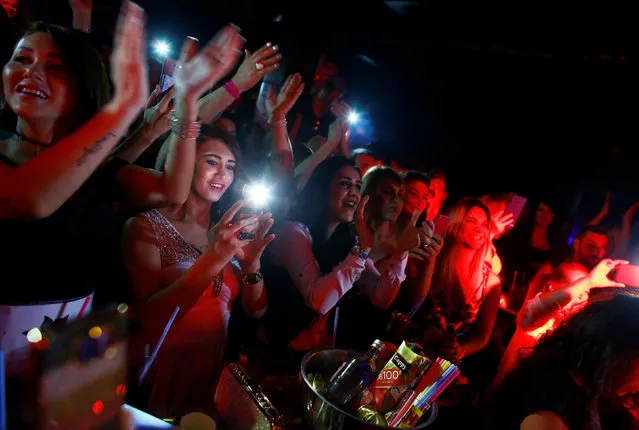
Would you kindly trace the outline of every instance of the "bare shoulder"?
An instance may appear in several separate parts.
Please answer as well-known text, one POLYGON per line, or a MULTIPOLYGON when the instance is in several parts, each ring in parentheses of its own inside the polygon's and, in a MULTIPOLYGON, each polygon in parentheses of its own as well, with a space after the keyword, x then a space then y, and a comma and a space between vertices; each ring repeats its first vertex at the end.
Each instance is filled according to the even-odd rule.
POLYGON ((147 242, 155 243, 156 239, 152 224, 144 215, 137 215, 136 216, 129 218, 124 225, 123 230, 123 237, 125 241, 135 241, 140 240, 147 242))
POLYGON ((520 426, 520 430, 568 430, 568 428, 560 417, 553 412, 547 411, 540 411, 526 417, 522 422, 520 426))
POLYGON ((489 275, 487 282, 487 286, 489 291, 492 291, 496 289, 501 290, 501 279, 491 271, 490 270, 489 275))

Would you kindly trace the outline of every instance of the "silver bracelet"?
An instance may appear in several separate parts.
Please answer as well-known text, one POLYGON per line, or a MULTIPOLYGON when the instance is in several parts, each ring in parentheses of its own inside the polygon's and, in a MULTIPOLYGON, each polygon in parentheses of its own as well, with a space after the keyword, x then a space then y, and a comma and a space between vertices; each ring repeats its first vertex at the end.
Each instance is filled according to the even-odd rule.
POLYGON ((285 127, 287 126, 287 122, 286 118, 282 118, 282 119, 274 121, 272 120, 274 119, 269 120, 268 123, 272 128, 279 127, 285 127))
POLYGON ((201 121, 188 121, 177 118, 175 112, 172 112, 171 117, 171 130, 178 138, 183 139, 195 139, 199 136, 201 127, 201 121))

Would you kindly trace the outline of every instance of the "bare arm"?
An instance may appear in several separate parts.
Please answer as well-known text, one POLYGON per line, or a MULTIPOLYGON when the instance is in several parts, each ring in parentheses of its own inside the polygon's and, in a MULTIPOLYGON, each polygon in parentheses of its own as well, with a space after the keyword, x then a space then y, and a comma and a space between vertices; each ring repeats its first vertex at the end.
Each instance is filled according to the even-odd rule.
POLYGON ((590 221, 589 221, 588 225, 593 226, 599 225, 608 214, 609 212, 611 195, 609 191, 606 195, 602 208, 601 208, 599 213, 590 221))
POLYGON ((460 340, 460 348, 462 352, 461 356, 464 357, 474 354, 484 348, 490 339, 496 320, 501 292, 501 285, 499 279, 491 273, 488 283, 488 292, 481 306, 477 319, 469 331, 469 333, 460 340))
POLYGON ((71 7, 73 14, 73 28, 78 30, 85 31, 90 31, 91 27, 91 19, 93 0, 70 0, 69 3, 71 7))
POLYGON ((295 187, 297 192, 300 192, 305 186, 316 167, 330 156, 335 150, 340 141, 338 134, 337 136, 330 137, 327 141, 320 149, 314 152, 295 168, 294 173, 295 187))
POLYGON ((160 88, 158 84, 151 94, 146 105, 143 116, 143 122, 128 139, 127 139, 114 151, 113 156, 124 160, 130 163, 134 163, 154 141, 170 129, 170 118, 172 110, 171 101, 175 93, 175 87, 173 87, 162 96, 160 94, 160 88))
POLYGON ((101 112, 82 126, 79 130, 26 163, 14 169, 0 171, 0 217, 11 219, 35 219, 48 217, 63 205, 82 185, 100 165, 117 143, 137 113, 126 106, 117 106, 110 104, 101 112))
POLYGON ((114 52, 111 59, 113 79, 116 84, 114 97, 102 110, 73 133, 55 144, 43 153, 17 168, 0 172, 0 217, 12 219, 30 219, 43 218, 52 214, 74 194, 110 153, 136 116, 147 97, 148 92, 144 32, 144 10, 132 3, 126 3, 122 9, 117 27, 114 52))
POLYGON ((123 233, 123 258, 132 285, 134 298, 141 307, 142 316, 141 320, 147 329, 159 334, 177 305, 181 308, 177 318, 183 317, 195 304, 214 278, 224 267, 227 262, 212 253, 206 253, 193 264, 190 269, 174 282, 169 285, 164 285, 160 255, 156 237, 152 227, 148 220, 142 216, 138 216, 127 221, 123 233))

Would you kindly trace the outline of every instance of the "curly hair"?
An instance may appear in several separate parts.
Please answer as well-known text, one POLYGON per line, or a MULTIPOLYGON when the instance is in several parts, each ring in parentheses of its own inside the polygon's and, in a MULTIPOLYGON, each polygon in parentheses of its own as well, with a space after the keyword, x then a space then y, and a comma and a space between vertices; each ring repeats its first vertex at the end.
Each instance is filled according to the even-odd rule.
MULTIPOLYGON (((564 412, 569 416, 578 417, 583 428, 597 430, 601 429, 599 405, 601 400, 614 397, 614 382, 616 377, 630 369, 631 363, 639 358, 639 319, 635 317, 639 312, 639 292, 635 289, 623 289, 598 293, 584 309, 563 322, 557 329, 542 338, 529 355, 521 361, 518 367, 506 376, 494 399, 494 404, 498 409, 497 415, 523 413, 516 417, 518 426, 526 415, 537 411, 524 408, 527 399, 561 398, 552 412, 564 412), (574 395, 557 396, 557 393, 570 393, 574 395)), ((570 426, 576 423, 565 423, 570 426)))

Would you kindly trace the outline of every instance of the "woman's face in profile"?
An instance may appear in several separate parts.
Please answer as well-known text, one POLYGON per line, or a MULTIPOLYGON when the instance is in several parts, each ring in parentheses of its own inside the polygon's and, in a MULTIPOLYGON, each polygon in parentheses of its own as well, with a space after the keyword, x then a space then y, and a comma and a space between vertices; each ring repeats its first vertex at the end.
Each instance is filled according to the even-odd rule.
POLYGON ((349 222, 353 221, 356 209, 361 197, 361 176, 359 172, 356 168, 349 166, 344 166, 338 170, 337 174, 333 178, 330 184, 329 201, 329 207, 332 218, 341 222, 349 222))
POLYGON ((3 67, 3 86, 5 97, 12 111, 19 117, 26 120, 54 121, 71 114, 75 105, 74 91, 70 72, 64 62, 59 51, 50 35, 43 32, 38 32, 22 38, 18 43, 9 62, 3 67))
POLYGON ((222 140, 218 139, 209 139, 198 143, 195 170, 192 185, 192 192, 205 201, 213 202, 217 202, 224 194, 233 183, 236 166, 235 156, 222 140))

